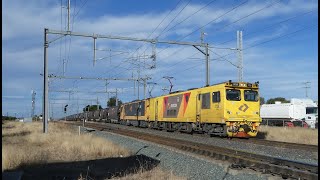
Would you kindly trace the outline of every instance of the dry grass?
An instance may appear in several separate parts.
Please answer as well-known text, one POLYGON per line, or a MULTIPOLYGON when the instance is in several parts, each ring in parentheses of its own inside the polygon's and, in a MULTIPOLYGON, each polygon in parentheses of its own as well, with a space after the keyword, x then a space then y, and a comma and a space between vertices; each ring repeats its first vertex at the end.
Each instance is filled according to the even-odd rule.
POLYGON ((290 127, 292 128, 286 127, 276 127, 264 126, 260 126, 260 130, 259 128, 260 133, 265 134, 267 134, 266 135, 265 139, 269 140, 287 142, 304 144, 317 145, 318 145, 318 129, 313 129, 307 128, 309 129, 298 127, 290 127))
POLYGON ((69 127, 67 125, 55 123, 50 123, 48 131, 48 134, 42 134, 42 123, 38 122, 29 123, 13 122, 6 122, 2 127, 2 171, 7 170, 14 169, 20 166, 38 163, 44 163, 64 161, 75 161, 96 159, 110 157, 129 156, 131 153, 125 149, 118 146, 102 138, 96 137, 89 134, 83 134, 79 137, 76 133, 76 130, 73 130, 69 127))
MULTIPOLYGON (((6 170, 10 170, 29 165, 43 163, 43 164, 55 162, 67 162, 89 160, 106 158, 111 157, 123 157, 132 155, 132 153, 116 145, 111 142, 99 137, 93 136, 89 134, 82 134, 79 137, 77 130, 70 128, 70 126, 60 123, 50 123, 49 125, 48 134, 43 134, 43 124, 40 122, 27 123, 7 121, 2 126, 2 172, 6 170)), ((142 169, 137 169, 134 174, 128 174, 122 177, 113 178, 119 180, 136 180, 140 179, 163 180, 175 180, 186 179, 184 178, 175 176, 172 172, 164 171, 157 167, 156 167, 149 171, 142 169)), ((82 177, 82 174, 80 174, 78 179, 87 179, 82 177)))
POLYGON ((117 178, 111 178, 114 180, 139 180, 143 179, 154 180, 186 180, 187 178, 174 175, 173 172, 164 171, 158 167, 155 168, 149 171, 146 171, 142 169, 138 170, 135 174, 129 174, 125 176, 117 178))

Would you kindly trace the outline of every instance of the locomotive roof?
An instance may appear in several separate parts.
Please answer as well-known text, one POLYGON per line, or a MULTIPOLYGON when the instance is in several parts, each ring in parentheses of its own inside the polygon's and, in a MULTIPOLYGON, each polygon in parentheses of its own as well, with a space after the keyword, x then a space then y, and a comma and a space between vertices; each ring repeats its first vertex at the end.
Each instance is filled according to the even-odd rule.
MULTIPOLYGON (((205 86, 197 88, 190 88, 186 90, 179 90, 171 92, 170 93, 165 95, 160 95, 162 96, 165 96, 178 93, 189 91, 202 88, 211 87, 209 86, 223 85, 223 84, 231 87, 234 86, 239 88, 243 88, 248 87, 250 86, 239 86, 240 84, 244 84, 246 85, 250 84, 252 86, 249 88, 256 88, 258 87, 259 81, 258 81, 254 83, 244 82, 232 82, 232 80, 228 80, 230 81, 226 81, 214 84, 207 86, 205 86), (252 85, 255 84, 255 87, 252 85), (237 84, 238 84, 238 85, 234 85, 237 84)), ((126 102, 128 103, 131 103, 141 101, 144 99, 141 100, 134 100, 130 102, 126 102)), ((150 97, 148 98, 145 99, 150 99, 150 97)), ((151 97, 153 98, 154 98, 156 97, 151 97)), ((156 96, 159 97, 160 97, 160 96, 156 96)))

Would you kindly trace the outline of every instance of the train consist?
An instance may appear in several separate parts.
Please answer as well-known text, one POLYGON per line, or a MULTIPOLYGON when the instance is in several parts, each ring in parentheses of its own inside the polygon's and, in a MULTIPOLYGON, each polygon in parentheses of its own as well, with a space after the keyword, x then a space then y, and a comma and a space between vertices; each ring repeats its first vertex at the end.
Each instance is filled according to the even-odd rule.
POLYGON ((260 114, 260 106, 258 89, 259 82, 252 83, 240 82, 234 82, 230 81, 205 87, 173 92, 169 94, 157 97, 125 103, 119 106, 112 107, 98 110, 93 112, 89 112, 71 115, 65 118, 70 121, 78 120, 99 121, 109 123, 117 123, 125 125, 130 125, 140 127, 145 127, 170 131, 199 132, 226 137, 256 137, 261 121, 260 114))

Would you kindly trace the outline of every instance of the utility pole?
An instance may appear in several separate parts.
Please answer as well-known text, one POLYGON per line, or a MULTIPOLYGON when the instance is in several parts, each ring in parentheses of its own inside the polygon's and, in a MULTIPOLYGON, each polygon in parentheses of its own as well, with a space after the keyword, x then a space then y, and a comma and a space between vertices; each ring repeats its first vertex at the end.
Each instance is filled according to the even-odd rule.
POLYGON ((243 82, 243 63, 242 48, 242 31, 237 31, 237 41, 238 57, 238 74, 239 82, 243 82))
MULTIPOLYGON (((204 43, 203 40, 204 42, 204 35, 208 35, 205 32, 201 31, 200 40, 201 40, 201 44, 205 45, 205 55, 204 53, 206 60, 206 86, 209 86, 210 82, 210 67, 209 54, 208 50, 209 52, 209 47, 208 43, 204 43)), ((169 78, 168 80, 170 81, 169 78)), ((171 88, 170 91, 171 93, 171 88)))
POLYGON ((140 90, 139 92, 140 86, 140 56, 137 57, 138 61, 138 79, 137 83, 138 87, 138 101, 140 99, 139 95, 140 97, 140 90))
POLYGON ((312 82, 306 82, 302 83, 306 85, 304 87, 306 90, 306 98, 308 98, 308 89, 311 88, 310 83, 312 82))
POLYGON ((204 39, 204 35, 208 35, 206 33, 202 32, 201 31, 200 37, 201 43, 200 43, 201 45, 200 46, 205 48, 205 51, 204 51, 200 49, 195 45, 191 45, 194 47, 198 50, 205 55, 206 63, 206 85, 204 86, 209 86, 210 82, 210 69, 209 52, 209 45, 208 43, 204 43, 203 41, 204 39))
POLYGON ((65 119, 66 122, 67 109, 68 105, 68 104, 64 106, 65 119))
POLYGON ((209 86, 210 82, 210 68, 209 53, 209 46, 207 42, 205 47, 206 53, 205 52, 206 59, 206 86, 209 86))
POLYGON ((96 59, 96 39, 98 38, 94 37, 93 38, 94 42, 93 51, 94 52, 93 55, 93 67, 95 65, 96 59))
POLYGON ((118 91, 116 87, 116 93, 115 91, 116 97, 116 106, 118 106, 118 91))
POLYGON ((43 86, 44 84, 43 92, 44 90, 43 101, 43 115, 42 113, 43 121, 43 132, 46 133, 48 132, 48 66, 47 53, 47 49, 49 45, 47 38, 48 33, 48 29, 46 27, 44 30, 44 72, 43 74, 44 82, 43 86))
POLYGON ((68 16, 68 25, 67 26, 69 32, 70 30, 70 0, 68 0, 67 12, 68 16))
POLYGON ((201 30, 200 36, 200 40, 202 44, 203 42, 205 33, 202 31, 201 30))
POLYGON ((32 119, 34 117, 35 105, 35 97, 36 93, 33 89, 31 93, 32 93, 32 104, 31 117, 32 119))
POLYGON ((97 99, 97 110, 99 110, 99 105, 98 96, 97 99))
POLYGON ((53 105, 51 103, 51 117, 53 120, 53 105))
POLYGON ((146 88, 147 82, 146 81, 152 78, 149 77, 147 76, 146 75, 144 79, 143 77, 144 87, 144 99, 146 99, 146 88))
POLYGON ((146 99, 146 78, 143 79, 144 85, 144 99, 146 99))
MULTIPOLYGON (((135 96, 136 87, 135 86, 136 83, 135 80, 133 86, 134 84, 134 92, 133 96, 135 96)), ((133 77, 133 71, 132 73, 132 79, 133 77)))

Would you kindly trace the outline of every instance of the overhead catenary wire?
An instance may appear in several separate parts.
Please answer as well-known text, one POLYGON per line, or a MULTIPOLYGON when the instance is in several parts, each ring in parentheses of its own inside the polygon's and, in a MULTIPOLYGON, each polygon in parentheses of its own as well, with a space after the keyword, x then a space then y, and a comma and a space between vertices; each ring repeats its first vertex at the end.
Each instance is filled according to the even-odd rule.
MULTIPOLYGON (((284 34, 280 36, 273 38, 269 40, 254 44, 248 47, 243 49, 242 51, 244 51, 257 46, 270 42, 276 40, 286 37, 290 36, 299 32, 309 29, 313 27, 317 27, 317 25, 312 25, 300 29, 290 33, 284 34)), ((226 57, 230 55, 234 54, 237 52, 233 52, 226 55, 217 55, 221 57, 214 59, 210 59, 210 61, 217 61, 221 59, 222 59, 226 60, 225 56, 226 57)), ((179 74, 195 67, 199 66, 199 63, 196 63, 196 65, 189 67, 188 68, 172 74, 170 74, 170 76, 179 74)), ((161 78, 155 81, 156 82, 161 79, 161 78)), ((232 62, 226 61, 230 63, 232 62)), ((204 60, 203 62, 200 63, 204 63, 204 60)), ((234 64, 233 64, 233 65, 237 66, 234 64)))
MULTIPOLYGON (((236 23, 257 13, 263 10, 273 6, 274 5, 280 2, 280 0, 276 1, 274 1, 274 2, 265 6, 264 7, 257 10, 242 17, 228 24, 223 26, 223 27, 216 29, 217 30, 221 30, 231 25, 232 24, 236 23)), ((186 47, 181 47, 183 48, 176 50, 178 51, 175 51, 171 54, 166 57, 168 57, 173 56, 171 55, 175 54, 179 51, 180 51, 186 47)), ((187 35, 188 36, 202 28, 207 25, 209 24, 207 22, 207 24, 203 26, 200 28, 199 28, 192 32, 187 35)), ((157 54, 159 54, 165 50, 166 50, 166 48, 162 50, 157 54)), ((234 10, 234 8, 230 10, 226 13, 228 13, 233 10, 234 10)), ((241 5, 245 4, 247 1, 242 4, 241 5)), ((218 19, 216 17, 216 19, 214 19, 214 21, 218 19)), ((217 17, 219 18, 221 16, 217 17)), ((210 23, 212 22, 211 20, 210 23)), ((237 7, 239 7, 238 5, 237 7)))
MULTIPOLYGON (((158 35, 155 39, 156 39, 161 36, 162 32, 175 20, 188 5, 189 4, 191 0, 189 0, 185 5, 175 16, 167 25, 158 35)), ((181 0, 176 4, 175 8, 171 9, 171 10, 167 15, 160 23, 147 38, 149 38, 151 36, 164 20, 165 19, 167 18, 170 13, 171 15, 171 13, 178 5, 179 3, 180 5, 181 0)), ((126 61, 123 61, 116 66, 115 68, 119 67, 119 66, 125 62, 128 62, 128 60, 124 60, 126 61)), ((140 47, 136 49, 137 50, 133 52, 132 55, 140 49, 143 45, 140 46, 140 47)), ((117 73, 119 74, 113 75, 116 76, 122 73, 117 73)))
POLYGON ((185 5, 176 15, 167 25, 158 35, 158 36, 154 38, 157 39, 162 35, 163 35, 163 33, 169 26, 181 13, 189 4, 191 1, 192 0, 189 0, 185 5))
MULTIPOLYGON (((167 14, 156 27, 157 28, 153 28, 155 29, 150 33, 146 39, 148 39, 160 26, 168 16, 172 13, 174 9, 176 9, 178 5, 179 5, 182 0, 181 0, 174 6, 175 7, 171 9, 169 13, 167 13, 167 14)), ((132 55, 138 51, 143 45, 139 46, 133 53, 129 54, 132 55)))
MULTIPOLYGON (((263 44, 268 43, 272 41, 280 39, 286 37, 288 37, 299 32, 309 29, 313 27, 317 27, 319 25, 310 25, 312 26, 308 26, 295 31, 290 33, 284 34, 280 36, 273 38, 269 40, 254 44, 252 44, 252 45, 248 47, 243 49, 242 51, 244 51, 254 47, 259 46, 263 44)), ((214 59, 209 60, 211 61, 215 61, 221 59, 225 59, 226 61, 225 57, 236 53, 237 52, 233 52, 233 53, 228 54, 224 56, 223 56, 218 55, 221 57, 214 59)), ((188 69, 181 71, 183 72, 190 69, 189 67, 188 69)), ((194 67, 198 66, 197 64, 196 66, 192 66, 194 67)))
MULTIPOLYGON (((167 13, 167 14, 161 21, 153 31, 148 35, 146 39, 148 39, 160 26, 164 21, 173 11, 178 6, 182 0, 181 0, 174 6, 175 7, 171 9, 169 13, 167 13)), ((141 45, 137 48, 136 49, 136 50, 128 55, 128 57, 130 57, 134 55, 139 49, 143 47, 143 45, 141 45)), ((122 60, 118 65, 114 66, 114 68, 120 67, 123 63, 130 61, 126 58, 127 59, 122 60)))
MULTIPOLYGON (((272 3, 265 6, 264 7, 257 10, 242 17, 228 24, 223 26, 223 27, 215 29, 215 31, 219 31, 229 26, 238 22, 255 14, 260 12, 261 11, 270 7, 280 2, 282 0, 277 0, 272 3)), ((181 39, 178 40, 182 40, 186 37, 196 32, 206 26, 210 24, 220 18, 220 15, 219 17, 215 19, 212 21, 211 21, 203 26, 202 26, 199 28, 198 28, 194 31, 190 33, 186 36, 181 39)), ((234 8, 230 10, 224 14, 226 14, 234 10, 234 8)), ((243 2, 245 3, 240 4, 240 6, 241 6, 247 3, 248 1, 243 2)), ((163 50, 158 53, 158 54, 165 50, 164 48, 163 50)), ((175 52, 171 54, 177 53, 175 52)), ((237 7, 239 7, 238 5, 237 7)), ((168 47, 170 47, 169 45, 168 47)))
MULTIPOLYGON (((179 41, 183 40, 184 39, 194 33, 206 26, 221 18, 222 17, 238 8, 244 5, 249 1, 247 0, 246 1, 239 4, 228 10, 227 12, 223 13, 219 16, 212 20, 206 24, 198 28, 192 32, 183 37, 178 40, 179 41)), ((164 49, 163 49, 157 53, 158 55, 170 47, 170 45, 168 46, 164 49)), ((186 48, 184 47, 181 48, 171 54, 172 55, 176 53, 182 49, 186 48)), ((124 72, 121 72, 116 75, 118 75, 124 72)))
MULTIPOLYGON (((240 7, 244 5, 248 2, 248 0, 246 1, 241 3, 228 10, 228 11, 215 18, 209 22, 202 26, 196 29, 190 33, 179 39, 179 41, 180 41, 191 35, 201 29, 217 20, 229 13, 240 7)), ((175 54, 185 48, 187 47, 183 47, 175 51, 166 57, 167 58, 175 54)), ((158 52, 158 55, 170 47, 170 45, 158 52)))
MULTIPOLYGON (((196 32, 212 23, 221 18, 227 14, 233 11, 246 4, 247 2, 248 4, 248 0, 245 0, 247 1, 241 3, 230 9, 226 12, 223 13, 217 17, 207 23, 206 24, 199 27, 194 30, 190 33, 184 36, 177 41, 180 41, 191 35, 196 32)), ((169 45, 168 47, 158 52, 158 54, 162 52, 171 46, 169 45)))
MULTIPOLYGON (((316 24, 313 25, 301 28, 297 30, 290 33, 287 33, 277 37, 273 38, 269 40, 264 41, 259 43, 252 44, 246 48, 245 47, 242 51, 252 48, 256 46, 258 46, 272 41, 285 37, 290 36, 304 30, 311 29, 309 28, 315 27, 318 25, 316 24)), ((234 54, 238 52, 232 52, 225 55, 223 55, 219 58, 224 58, 226 57, 234 54)))
MULTIPOLYGON (((178 23, 173 26, 164 33, 164 34, 168 32, 176 27, 187 20, 188 19, 201 11, 207 7, 211 4, 217 0, 213 0, 203 6, 193 13, 192 14, 188 16, 184 19, 178 23)), ((146 52, 149 47, 148 47, 144 50, 144 54, 146 52)))
MULTIPOLYGON (((244 37, 248 37, 246 36, 255 34, 260 33, 270 28, 275 26, 289 21, 300 17, 314 12, 318 10, 316 9, 314 10, 308 11, 291 17, 280 21, 276 23, 269 25, 271 26, 264 27, 252 32, 247 32, 247 33, 242 36, 244 37)), ((234 40, 234 38, 233 38, 231 39, 230 39, 221 43, 217 43, 216 45, 221 45, 225 44, 234 40)))
POLYGON ((242 20, 251 16, 264 10, 265 9, 269 8, 280 2, 282 0, 277 0, 273 2, 272 3, 265 6, 264 7, 257 10, 242 17, 234 21, 219 28, 215 29, 215 31, 220 31, 225 28, 242 20))

